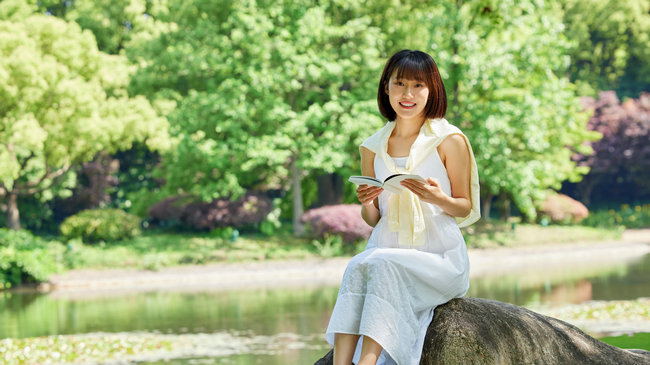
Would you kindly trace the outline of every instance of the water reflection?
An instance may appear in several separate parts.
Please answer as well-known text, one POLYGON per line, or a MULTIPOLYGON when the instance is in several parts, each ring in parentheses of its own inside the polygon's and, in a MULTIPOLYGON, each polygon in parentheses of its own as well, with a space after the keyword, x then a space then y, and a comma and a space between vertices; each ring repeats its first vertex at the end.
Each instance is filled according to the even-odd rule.
POLYGON ((554 268, 550 270, 530 271, 513 274, 494 276, 488 276, 472 279, 468 296, 488 298, 523 306, 540 304, 551 305, 573 304, 580 303, 590 300, 621 300, 647 297, 650 292, 650 254, 645 257, 627 264, 603 264, 596 266, 584 266, 576 265, 564 268, 554 268))
POLYGON ((80 299, 56 298, 41 294, 0 293, 0 338, 18 338, 64 334, 104 332, 157 331, 163 333, 211 333, 217 331, 248 331, 261 335, 271 335, 279 333, 291 333, 308 334, 320 332, 336 299, 337 287, 313 289, 269 290, 187 293, 155 292, 116 297, 80 299))
MULTIPOLYGON (((114 296, 88 298, 0 292, 0 338, 19 338, 65 334, 104 332, 135 332, 142 331, 174 334, 227 333, 240 338, 286 334, 299 336, 300 340, 289 341, 283 345, 281 353, 235 353, 228 357, 184 359, 181 363, 192 364, 269 364, 310 363, 323 354, 326 346, 322 336, 337 296, 338 287, 271 290, 267 289, 220 292, 154 292, 114 296)), ((472 279, 469 296, 489 298, 519 305, 580 303, 589 300, 635 299, 650 294, 650 254, 642 259, 630 264, 603 265, 587 267, 574 266, 569 268, 486 277, 472 279)), ((142 362, 147 365, 163 362, 142 362)))

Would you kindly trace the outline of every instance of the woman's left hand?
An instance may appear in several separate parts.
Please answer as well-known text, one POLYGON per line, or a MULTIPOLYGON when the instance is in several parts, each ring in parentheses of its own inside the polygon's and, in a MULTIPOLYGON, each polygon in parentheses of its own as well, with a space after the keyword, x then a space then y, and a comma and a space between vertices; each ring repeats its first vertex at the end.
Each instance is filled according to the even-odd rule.
POLYGON ((426 183, 420 180, 408 179, 403 180, 400 184, 408 189, 420 198, 420 200, 430 203, 435 204, 445 199, 446 195, 437 182, 430 177, 426 179, 426 183))

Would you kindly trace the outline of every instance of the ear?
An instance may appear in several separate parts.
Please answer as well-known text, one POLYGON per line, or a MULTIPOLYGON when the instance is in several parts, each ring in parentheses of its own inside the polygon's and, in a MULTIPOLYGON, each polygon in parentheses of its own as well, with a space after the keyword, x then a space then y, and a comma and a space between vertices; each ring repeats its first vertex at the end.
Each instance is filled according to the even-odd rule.
POLYGON ((388 84, 386 81, 384 84, 385 88, 384 86, 385 92, 388 96, 389 95, 389 91, 388 84))

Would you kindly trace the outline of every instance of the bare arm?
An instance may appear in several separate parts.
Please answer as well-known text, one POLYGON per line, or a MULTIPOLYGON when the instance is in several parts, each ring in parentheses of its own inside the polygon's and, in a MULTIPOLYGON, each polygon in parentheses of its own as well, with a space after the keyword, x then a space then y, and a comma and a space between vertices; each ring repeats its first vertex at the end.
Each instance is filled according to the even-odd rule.
MULTIPOLYGON (((362 217, 367 224, 373 227, 376 225, 381 217, 378 207, 378 197, 384 189, 378 187, 366 185, 360 185, 356 191, 358 197, 362 205, 362 217)), ((374 160, 375 154, 371 151, 364 147, 360 147, 361 159, 361 169, 362 175, 367 176, 375 177, 374 164, 374 160)))
POLYGON ((438 148, 441 159, 446 168, 451 187, 451 196, 447 195, 439 186, 437 182, 431 178, 427 178, 428 184, 414 180, 405 180, 401 183, 411 190, 423 201, 437 205, 448 214, 455 217, 465 217, 471 212, 472 204, 470 190, 470 160, 469 149, 465 140, 461 135, 455 134, 448 137, 442 142, 438 148))

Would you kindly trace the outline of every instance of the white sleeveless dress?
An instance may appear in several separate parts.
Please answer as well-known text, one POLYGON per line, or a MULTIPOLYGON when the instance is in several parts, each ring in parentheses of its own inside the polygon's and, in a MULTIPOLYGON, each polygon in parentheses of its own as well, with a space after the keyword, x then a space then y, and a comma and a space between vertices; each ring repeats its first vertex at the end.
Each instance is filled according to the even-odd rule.
MULTIPOLYGON (((419 365, 426 331, 433 317, 435 307, 457 297, 463 297, 469 288, 469 261, 465 243, 455 218, 447 214, 438 206, 422 202, 422 209, 426 222, 425 245, 416 249, 398 246, 398 233, 389 231, 386 217, 387 201, 391 193, 385 190, 379 197, 379 209, 382 217, 372 232, 365 250, 351 259, 344 274, 336 303, 326 333, 326 340, 333 346, 335 333, 357 334, 370 337, 384 348, 376 364, 419 365)), ((451 195, 450 180, 435 147, 427 157, 412 173, 435 179, 446 194, 451 195)), ((376 177, 383 180, 392 174, 381 158, 375 157, 374 166, 376 177)), ((353 363, 359 362, 362 336, 357 345, 353 363)), ((408 157, 393 158, 396 165, 404 167, 408 157)))

